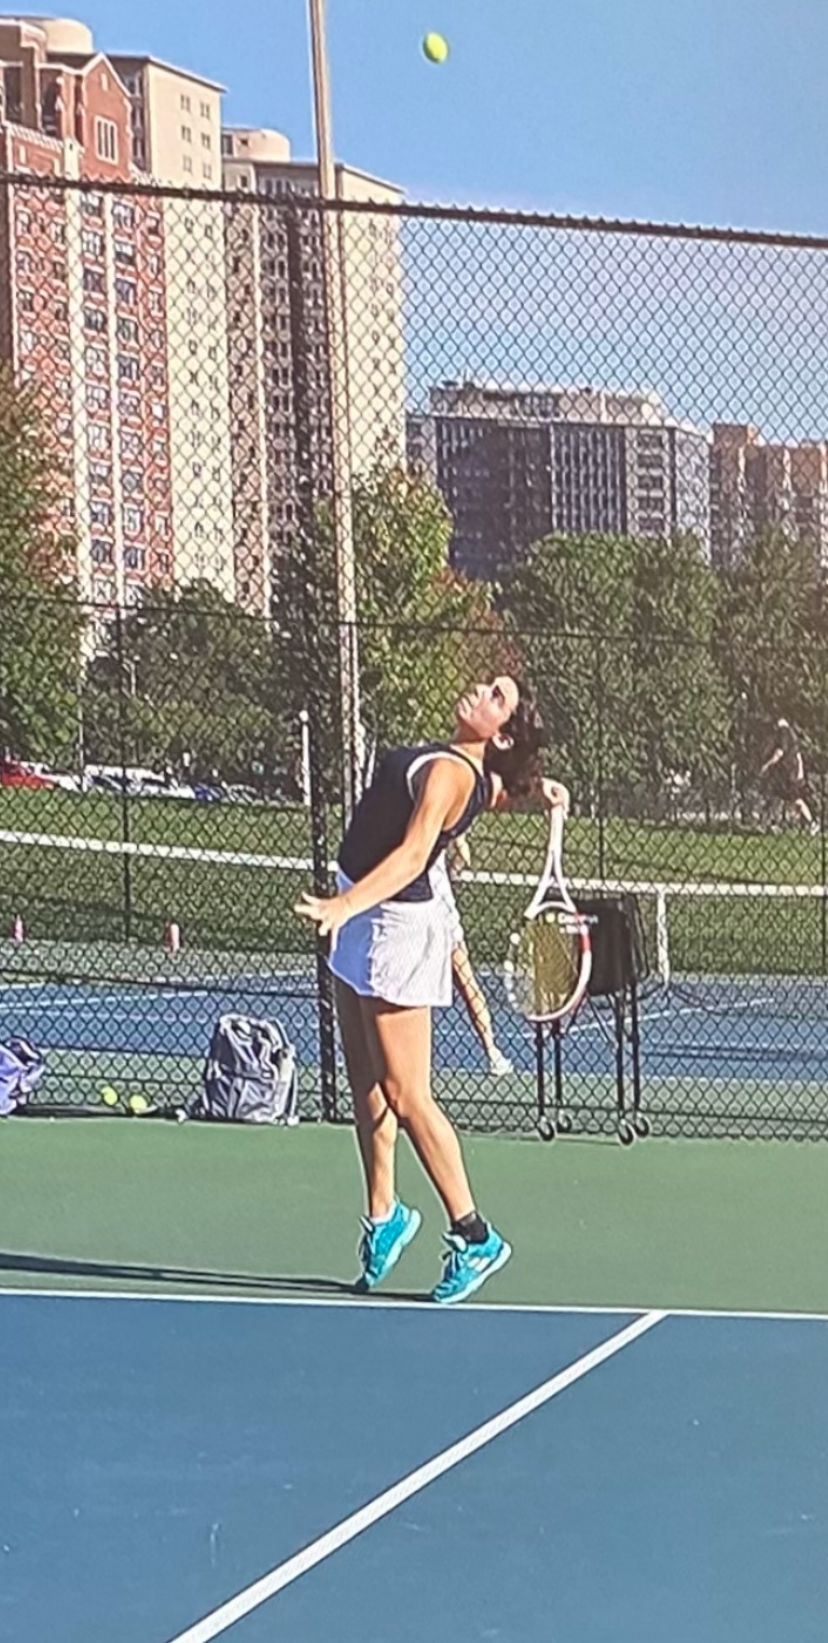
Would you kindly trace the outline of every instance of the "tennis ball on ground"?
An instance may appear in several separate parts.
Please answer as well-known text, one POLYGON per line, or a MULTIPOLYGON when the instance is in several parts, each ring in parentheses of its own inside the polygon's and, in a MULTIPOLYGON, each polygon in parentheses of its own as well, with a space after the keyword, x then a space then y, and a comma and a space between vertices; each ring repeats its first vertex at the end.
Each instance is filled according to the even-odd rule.
POLYGON ((149 1105, 147 1098, 143 1094, 137 1093, 130 1096, 128 1102, 129 1111, 134 1115, 140 1115, 147 1112, 149 1105))
POLYGON ((100 1099, 103 1104, 109 1107, 114 1107, 118 1105, 120 1098, 118 1092, 110 1085, 104 1085, 100 1091, 100 1099))
POLYGON ((423 53, 429 62, 438 63, 445 62, 449 54, 449 45, 443 36, 435 32, 429 32, 424 38, 422 44, 423 53))

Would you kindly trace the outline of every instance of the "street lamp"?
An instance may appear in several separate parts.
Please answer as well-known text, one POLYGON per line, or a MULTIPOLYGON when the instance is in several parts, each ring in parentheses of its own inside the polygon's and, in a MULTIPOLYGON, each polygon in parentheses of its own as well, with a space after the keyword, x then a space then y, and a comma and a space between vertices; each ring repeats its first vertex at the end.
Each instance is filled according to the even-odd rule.
MULTIPOLYGON (((330 386, 334 540, 336 599, 339 634, 343 799, 346 822, 359 798, 360 785, 360 754, 359 654, 357 628, 356 583, 351 502, 350 438, 340 214, 332 209, 322 211, 323 277, 328 330, 328 365, 330 386)), ((338 195, 332 137, 330 90, 325 24, 325 0, 309 0, 309 14, 319 193, 322 201, 334 201, 338 195)))

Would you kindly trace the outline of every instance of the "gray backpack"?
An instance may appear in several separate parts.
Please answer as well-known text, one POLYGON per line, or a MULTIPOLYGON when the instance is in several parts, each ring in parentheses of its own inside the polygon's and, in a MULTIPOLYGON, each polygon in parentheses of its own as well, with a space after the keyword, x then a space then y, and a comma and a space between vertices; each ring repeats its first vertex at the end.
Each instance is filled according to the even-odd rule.
POLYGON ((187 1108, 187 1117, 250 1123, 298 1123, 298 1093, 295 1049, 277 1022, 253 1019, 239 1014, 227 1014, 220 1017, 214 1028, 203 1075, 203 1090, 193 1097, 187 1108))

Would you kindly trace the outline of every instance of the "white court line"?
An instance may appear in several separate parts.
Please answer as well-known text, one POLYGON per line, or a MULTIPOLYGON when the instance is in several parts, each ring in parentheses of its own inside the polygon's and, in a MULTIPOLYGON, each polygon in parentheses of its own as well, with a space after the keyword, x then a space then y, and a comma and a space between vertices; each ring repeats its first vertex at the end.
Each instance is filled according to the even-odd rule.
POLYGON ((407 1475, 350 1516, 193 1625, 170 1639, 168 1643, 209 1643, 240 1620, 440 1478, 661 1322, 666 1314, 652 1310, 641 1317, 458 1441, 407 1475))
POLYGON ((640 1300, 623 1305, 614 1302, 605 1304, 476 1302, 463 1308, 444 1309, 427 1300, 351 1296, 291 1296, 200 1294, 188 1292, 98 1289, 35 1286, 0 1286, 0 1299, 20 1297, 39 1299, 113 1301, 147 1303, 266 1307, 311 1308, 411 1311, 441 1318, 471 1317, 478 1313, 514 1315, 573 1315, 627 1317, 647 1311, 661 1310, 664 1316, 734 1320, 828 1322, 828 1312, 713 1308, 686 1308, 670 1306, 662 1309, 643 1307, 640 1300))

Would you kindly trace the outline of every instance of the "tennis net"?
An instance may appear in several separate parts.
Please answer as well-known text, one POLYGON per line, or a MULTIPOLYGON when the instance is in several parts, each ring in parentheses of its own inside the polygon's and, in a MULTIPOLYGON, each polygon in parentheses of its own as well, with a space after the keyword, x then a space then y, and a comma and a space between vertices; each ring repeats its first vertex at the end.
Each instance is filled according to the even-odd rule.
MULTIPOLYGON (((201 848, 164 842, 136 842, 62 834, 0 830, 3 870, 0 879, 0 932, 4 968, 73 972, 78 979, 114 976, 136 983, 158 977, 165 932, 172 921, 180 927, 185 951, 167 979, 185 972, 197 980, 259 978, 291 969, 313 975, 313 933, 293 912, 297 895, 311 883, 313 868, 306 837, 298 837, 296 853, 201 848), (18 919, 28 939, 17 947, 8 938, 18 919)), ((575 899, 605 893, 632 892, 641 908, 652 975, 667 986, 678 976, 776 975, 817 976, 828 974, 828 885, 697 879, 643 879, 605 876, 572 878, 575 899)), ((455 887, 473 960, 496 969, 503 961, 508 937, 537 883, 534 872, 469 870, 460 874, 455 887)))
MULTIPOLYGON (((138 1093, 156 1108, 181 1104, 199 1082, 212 1027, 219 1014, 231 1010, 279 1020, 297 1049, 302 1112, 312 1118, 332 1110, 323 1092, 321 1002, 312 931, 293 912, 298 892, 313 879, 305 818, 298 817, 290 853, 203 848, 165 842, 129 842, 46 833, 0 832, 0 1040, 20 1031, 46 1052, 48 1073, 37 1099, 42 1111, 106 1112, 101 1093, 107 1086, 125 1097, 138 1093), (164 934, 171 920, 181 927, 180 952, 165 950, 164 934), (24 940, 10 938, 17 919, 22 920, 24 940)), ((642 1019, 646 1098, 664 1133, 823 1133, 819 1092, 824 1086, 823 1022, 828 1012, 828 888, 818 884, 653 879, 573 877, 575 898, 625 891, 637 896, 646 937, 654 1002, 645 1002, 642 1019)), ((461 1007, 438 1013, 435 1038, 435 1089, 453 1117, 466 1128, 532 1131, 537 1121, 533 1041, 508 1008, 503 981, 503 961, 536 883, 535 872, 475 870, 463 873, 455 886, 470 955, 488 997, 497 1035, 516 1071, 494 1083, 461 1007)), ((578 1126, 611 1132, 615 1122, 612 1065, 600 1024, 587 1010, 570 1039, 567 1061, 578 1126)), ((537 849, 508 856, 514 869, 534 863, 537 849)), ((335 1099, 343 1116, 349 1108, 345 1080, 335 1099)))

